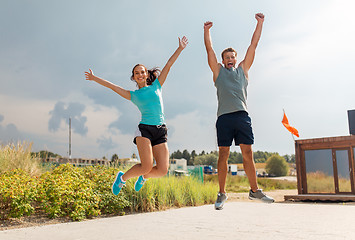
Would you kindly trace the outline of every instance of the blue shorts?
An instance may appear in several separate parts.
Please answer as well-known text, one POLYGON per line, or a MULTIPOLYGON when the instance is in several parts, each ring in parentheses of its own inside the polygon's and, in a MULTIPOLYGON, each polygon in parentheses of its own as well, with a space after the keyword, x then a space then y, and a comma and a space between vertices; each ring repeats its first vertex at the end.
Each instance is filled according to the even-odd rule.
POLYGON ((217 136, 218 146, 222 147, 223 146, 230 147, 234 139, 235 145, 243 144, 252 145, 254 142, 254 137, 251 124, 251 119, 246 111, 242 111, 235 112, 224 114, 218 117, 216 124, 217 136))
POLYGON ((147 138, 151 141, 151 145, 154 146, 163 143, 167 142, 167 128, 165 124, 161 125, 153 125, 139 124, 135 135, 136 135, 133 141, 136 145, 136 138, 139 137, 143 137, 147 138))

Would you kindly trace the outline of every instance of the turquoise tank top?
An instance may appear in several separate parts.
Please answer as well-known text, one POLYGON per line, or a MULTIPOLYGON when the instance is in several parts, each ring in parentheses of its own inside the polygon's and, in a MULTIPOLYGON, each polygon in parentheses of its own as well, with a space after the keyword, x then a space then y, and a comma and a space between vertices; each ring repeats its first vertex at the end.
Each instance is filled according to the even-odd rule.
POLYGON ((131 95, 131 100, 138 108, 141 113, 141 119, 140 123, 150 125, 160 125, 165 124, 165 119, 164 114, 162 94, 162 88, 157 78, 151 85, 142 88, 134 91, 130 91, 131 95))
POLYGON ((221 66, 219 74, 215 82, 215 86, 217 89, 218 106, 217 115, 218 117, 224 114, 239 111, 247 111, 247 91, 248 81, 245 76, 244 72, 241 66, 237 68, 233 68, 228 69, 222 66, 221 66))

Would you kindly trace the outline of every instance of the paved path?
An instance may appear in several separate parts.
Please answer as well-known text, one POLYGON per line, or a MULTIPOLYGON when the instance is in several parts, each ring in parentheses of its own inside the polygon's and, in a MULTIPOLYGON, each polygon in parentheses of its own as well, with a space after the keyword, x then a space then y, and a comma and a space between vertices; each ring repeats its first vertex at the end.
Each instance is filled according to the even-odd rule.
POLYGON ((159 212, 139 214, 78 222, 10 230, 0 232, 0 240, 7 240, 102 240, 125 239, 140 240, 201 239, 276 239, 355 239, 355 205, 335 203, 330 204, 310 203, 281 203, 267 204, 255 202, 227 202, 223 210, 219 211, 214 210, 213 205, 175 209, 159 212))

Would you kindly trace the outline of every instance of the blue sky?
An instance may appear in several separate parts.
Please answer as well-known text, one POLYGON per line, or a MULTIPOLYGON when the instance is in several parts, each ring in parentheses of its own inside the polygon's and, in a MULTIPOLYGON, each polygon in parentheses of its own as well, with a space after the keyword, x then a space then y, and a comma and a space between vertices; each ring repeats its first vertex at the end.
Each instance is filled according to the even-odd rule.
POLYGON ((132 139, 140 117, 138 110, 132 103, 96 83, 85 81, 84 72, 92 68, 95 74, 132 91, 137 87, 130 79, 132 67, 139 62, 149 67, 162 67, 178 46, 178 37, 185 35, 189 38, 189 44, 172 68, 163 89, 166 119, 169 130, 169 150, 209 151, 216 150, 215 124, 217 103, 216 94, 203 43, 203 23, 208 20, 215 22, 211 32, 214 48, 218 57, 225 47, 234 47, 238 53, 238 60, 242 60, 256 25, 255 13, 262 11, 265 15, 264 28, 253 65, 249 73, 248 106, 252 120, 255 138, 254 150, 277 152, 284 154, 294 154, 294 144, 291 136, 281 123, 284 108, 291 125, 299 129, 300 139, 349 135, 347 110, 355 108, 355 84, 353 73, 355 58, 355 24, 352 16, 355 3, 341 0, 297 1, 202 1, 109 1, 13 1, 0 1, 0 73, 0 142, 4 144, 10 141, 25 140, 33 143, 33 151, 46 150, 68 156, 68 118, 72 117, 72 157, 111 157, 115 152, 121 157, 129 157, 137 151, 132 139))

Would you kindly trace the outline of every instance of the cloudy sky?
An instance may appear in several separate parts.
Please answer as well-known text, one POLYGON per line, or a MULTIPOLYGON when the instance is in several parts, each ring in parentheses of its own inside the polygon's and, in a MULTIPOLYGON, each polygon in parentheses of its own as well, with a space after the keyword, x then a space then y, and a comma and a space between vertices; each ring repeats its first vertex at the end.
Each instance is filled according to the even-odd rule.
MULTIPOLYGON (((281 123, 284 108, 292 126, 298 128, 301 139, 349 135, 347 110, 355 108, 355 83, 354 79, 355 47, 354 1, 337 0, 299 1, 266 0, 244 1, 228 0, 134 1, 126 0, 89 1, 1 0, 0 5, 0 142, 4 144, 20 140, 33 143, 33 151, 45 150, 68 156, 68 117, 72 118, 72 157, 111 157, 115 152, 121 157, 129 157, 137 151, 132 139, 140 117, 138 109, 130 102, 96 83, 85 81, 84 72, 92 68, 95 74, 127 89, 133 90, 137 87, 130 79, 132 67, 139 62, 149 67, 162 67, 178 46, 178 37, 186 35, 190 42, 171 70, 163 89, 166 119, 169 130, 169 150, 209 151, 216 150, 215 124, 217 103, 216 94, 203 43, 203 23, 208 20, 213 21, 214 25, 211 31, 214 48, 219 58, 222 49, 232 46, 238 51, 238 60, 242 60, 256 25, 255 13, 262 11, 265 15, 264 28, 253 65, 249 73, 248 104, 255 136, 254 150, 277 152, 284 154, 294 154, 294 144, 291 136, 281 123)), ((234 146, 232 150, 240 150, 234 146)))

